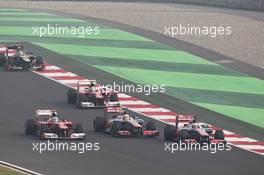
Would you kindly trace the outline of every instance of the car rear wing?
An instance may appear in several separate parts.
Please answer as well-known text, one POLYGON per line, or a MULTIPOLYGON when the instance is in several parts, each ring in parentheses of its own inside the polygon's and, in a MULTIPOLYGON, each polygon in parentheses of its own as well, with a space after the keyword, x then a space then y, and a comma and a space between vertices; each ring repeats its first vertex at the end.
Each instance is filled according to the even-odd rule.
POLYGON ((8 45, 7 47, 8 51, 10 49, 19 50, 17 51, 22 50, 24 49, 22 45, 8 45))
POLYGON ((6 54, 7 50, 7 47, 3 45, 0 45, 0 54, 6 54))
POLYGON ((56 110, 52 110, 42 109, 38 109, 40 110, 36 110, 35 114, 36 112, 36 116, 47 115, 51 116, 55 111, 56 114, 56 110))
POLYGON ((178 119, 178 122, 191 122, 197 119, 197 117, 196 116, 188 115, 177 115, 176 118, 177 121, 178 119))
POLYGON ((196 121, 197 117, 196 116, 188 115, 176 115, 175 125, 177 129, 179 125, 179 124, 184 125, 188 124, 192 122, 196 121))

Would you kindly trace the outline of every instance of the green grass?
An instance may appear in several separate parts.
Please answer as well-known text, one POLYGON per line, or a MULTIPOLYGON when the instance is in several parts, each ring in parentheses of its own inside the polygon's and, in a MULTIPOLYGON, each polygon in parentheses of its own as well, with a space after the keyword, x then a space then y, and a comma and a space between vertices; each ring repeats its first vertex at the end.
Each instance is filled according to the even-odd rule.
POLYGON ((29 21, 34 22, 34 21, 36 22, 40 21, 53 22, 57 22, 55 21, 62 22, 83 22, 83 20, 76 19, 70 18, 65 18, 50 16, 46 17, 42 17, 40 18, 32 17, 22 18, 18 18, 2 17, 0 18, 0 22, 3 21, 25 21, 25 22, 29 21))
POLYGON ((231 117, 248 123, 264 128, 264 109, 262 108, 249 108, 236 106, 224 105, 215 104, 199 103, 193 103, 195 104, 205 108, 209 109, 213 111, 216 111, 220 113, 229 116, 233 116, 231 117))
POLYGON ((23 173, 21 173, 9 168, 5 167, 1 165, 0 166, 0 175, 26 175, 23 173))
POLYGON ((165 50, 142 49, 128 48, 122 48, 104 47, 100 47, 75 45, 65 44, 42 43, 39 43, 35 42, 35 44, 40 45, 38 46, 44 47, 62 54, 68 54, 80 56, 91 56, 115 58, 117 59, 119 58, 124 60, 129 59, 136 60, 140 62, 148 60, 154 61, 158 61, 160 60, 164 62, 185 63, 193 64, 197 64, 216 65, 213 63, 195 56, 181 51, 165 50))

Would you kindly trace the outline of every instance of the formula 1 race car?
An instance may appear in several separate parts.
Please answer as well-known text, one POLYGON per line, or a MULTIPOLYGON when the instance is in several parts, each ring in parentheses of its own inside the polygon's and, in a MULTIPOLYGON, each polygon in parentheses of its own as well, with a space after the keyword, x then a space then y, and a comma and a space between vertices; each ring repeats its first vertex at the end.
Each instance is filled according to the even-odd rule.
POLYGON ((21 45, 9 45, 7 46, 0 46, 0 65, 4 65, 6 67, 7 71, 15 70, 19 69, 26 70, 32 69, 37 70, 41 70, 45 69, 45 63, 43 57, 39 56, 35 56, 32 52, 25 52, 23 46, 21 45))
POLYGON ((6 58, 7 47, 3 45, 0 45, 0 66, 4 65, 5 64, 7 59, 6 58))
POLYGON ((100 87, 96 82, 96 80, 82 80, 77 83, 77 87, 76 89, 70 88, 67 93, 67 102, 75 104, 80 108, 103 107, 113 104, 119 104, 118 96, 117 93, 113 92, 113 91, 106 88, 100 87))
POLYGON ((160 132, 156 129, 155 124, 153 121, 149 121, 145 126, 144 124, 144 120, 140 119, 136 117, 133 117, 127 114, 126 111, 119 106, 111 106, 113 107, 109 107, 105 108, 105 112, 104 117, 96 117, 94 121, 94 128, 95 132, 103 132, 111 134, 113 137, 118 136, 147 136, 151 137, 158 136, 160 132))
POLYGON ((73 124, 73 122, 66 120, 62 120, 58 118, 57 113, 55 110, 37 110, 36 113, 36 119, 27 119, 25 123, 25 134, 29 135, 33 135, 43 140, 48 139, 67 139, 82 140, 86 138, 83 128, 81 124, 73 124))
POLYGON ((179 142, 179 141, 187 143, 202 143, 200 144, 207 143, 214 143, 216 144, 221 143, 226 144, 226 139, 225 141, 224 133, 222 129, 215 128, 212 126, 205 123, 199 122, 198 122, 196 117, 190 116, 185 116, 179 115, 181 116, 176 116, 176 120, 175 125, 167 125, 164 129, 164 135, 165 141, 174 141, 179 142))

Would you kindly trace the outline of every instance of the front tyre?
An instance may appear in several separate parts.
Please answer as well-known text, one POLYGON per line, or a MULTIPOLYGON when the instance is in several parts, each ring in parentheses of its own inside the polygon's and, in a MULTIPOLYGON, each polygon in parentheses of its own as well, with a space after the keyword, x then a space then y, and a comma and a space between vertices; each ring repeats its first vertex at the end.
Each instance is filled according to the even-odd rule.
POLYGON ((32 119, 27 119, 25 123, 25 134, 28 135, 33 135, 35 131, 35 127, 36 129, 35 125, 35 121, 32 119))
POLYGON ((164 129, 164 137, 165 141, 174 141, 176 138, 176 130, 175 126, 171 125, 166 125, 164 129))
POLYGON ((94 121, 94 128, 95 132, 104 132, 105 128, 105 122, 106 122, 104 118, 105 117, 96 117, 96 119, 94 121))

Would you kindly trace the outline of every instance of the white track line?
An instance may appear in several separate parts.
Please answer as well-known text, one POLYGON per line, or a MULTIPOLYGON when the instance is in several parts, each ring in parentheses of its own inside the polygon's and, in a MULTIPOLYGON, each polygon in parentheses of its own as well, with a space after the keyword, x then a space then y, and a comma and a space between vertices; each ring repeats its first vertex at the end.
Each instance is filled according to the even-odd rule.
POLYGON ((50 66, 45 66, 45 70, 59 70, 62 69, 56 66, 50 65, 48 65, 50 66))
POLYGON ((68 72, 66 73, 45 73, 41 74, 44 76, 51 77, 56 77, 60 76, 61 77, 65 76, 70 77, 77 76, 77 75, 73 73, 68 72))
POLYGON ((246 137, 238 138, 240 137, 231 137, 225 136, 226 140, 229 142, 241 141, 250 142, 255 142, 256 140, 246 137))
MULTIPOLYGON (((129 108, 129 109, 140 112, 161 112, 159 111, 164 112, 170 112, 170 110, 163 108, 129 108)), ((174 117, 175 119, 175 116, 174 117)))
POLYGON ((120 104, 123 105, 132 105, 136 104, 141 105, 149 105, 151 104, 143 101, 120 101, 120 104))

